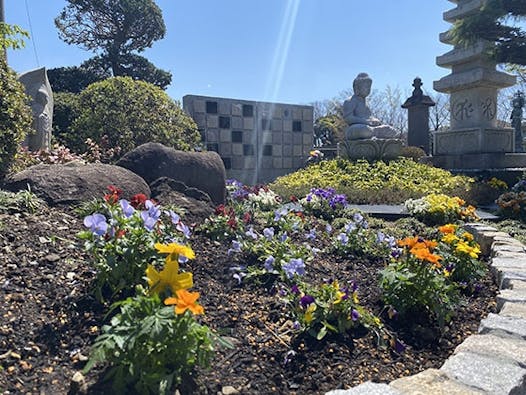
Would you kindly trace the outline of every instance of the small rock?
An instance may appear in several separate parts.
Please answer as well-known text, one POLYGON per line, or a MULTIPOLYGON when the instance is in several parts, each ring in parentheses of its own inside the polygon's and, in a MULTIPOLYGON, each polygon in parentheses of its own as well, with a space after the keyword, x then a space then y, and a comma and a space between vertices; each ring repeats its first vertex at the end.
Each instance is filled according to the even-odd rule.
POLYGON ((80 372, 76 372, 73 376, 70 383, 70 388, 68 392, 68 394, 83 394, 87 393, 87 384, 84 376, 80 372))
POLYGON ((235 388, 231 386, 223 386, 222 389, 221 394, 224 395, 234 395, 239 394, 239 391, 235 388))
POLYGON ((55 262, 60 260, 62 258, 57 254, 52 253, 45 256, 44 259, 45 260, 49 262, 55 262))
POLYGON ((66 274, 66 278, 69 280, 73 280, 75 278, 76 274, 73 272, 67 272, 66 274))

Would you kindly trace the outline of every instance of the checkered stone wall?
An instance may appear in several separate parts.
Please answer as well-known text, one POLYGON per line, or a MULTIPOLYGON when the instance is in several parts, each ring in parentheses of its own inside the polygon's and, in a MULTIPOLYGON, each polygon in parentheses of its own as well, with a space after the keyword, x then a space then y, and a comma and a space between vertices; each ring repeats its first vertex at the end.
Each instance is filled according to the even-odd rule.
POLYGON ((309 106, 262 102, 191 95, 183 97, 183 108, 195 121, 200 131, 207 149, 218 152, 225 164, 228 178, 235 178, 247 184, 267 183, 282 175, 295 171, 303 166, 312 147, 313 139, 313 108, 309 106))

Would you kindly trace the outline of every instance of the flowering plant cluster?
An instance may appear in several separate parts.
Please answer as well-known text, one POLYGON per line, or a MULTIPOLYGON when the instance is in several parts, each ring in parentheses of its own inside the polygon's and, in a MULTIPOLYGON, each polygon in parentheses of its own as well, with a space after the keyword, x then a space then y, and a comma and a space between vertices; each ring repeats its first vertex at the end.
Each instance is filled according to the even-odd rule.
POLYGON ((341 286, 336 279, 315 287, 304 283, 291 285, 286 294, 286 300, 291 308, 295 320, 293 328, 299 332, 305 332, 319 340, 323 339, 329 332, 340 334, 346 334, 351 330, 362 326, 375 332, 380 340, 384 338, 379 334, 383 331, 383 326, 379 318, 375 316, 359 304, 357 285, 355 281, 341 286))
POLYGON ((430 194, 419 199, 409 199, 404 204, 407 211, 412 215, 424 222, 430 225, 438 225, 461 220, 463 221, 478 220, 474 207, 470 205, 466 205, 466 202, 458 197, 452 197, 442 194, 430 194))
POLYGON ((428 240, 418 237, 409 237, 398 241, 398 245, 403 248, 401 255, 386 267, 381 273, 380 285, 383 291, 383 297, 386 303, 396 310, 401 316, 408 317, 414 314, 423 314, 437 321, 440 327, 444 326, 452 317, 459 298, 457 286, 448 279, 447 271, 443 270, 443 257, 437 254, 435 250, 438 244, 435 240, 428 240))
POLYGON ((232 241, 232 248, 229 250, 229 254, 240 253, 245 253, 244 258, 249 261, 254 259, 256 263, 248 266, 239 266, 234 268, 235 273, 234 276, 241 282, 244 277, 247 279, 269 275, 279 278, 281 281, 289 283, 295 281, 306 273, 306 262, 312 260, 313 250, 307 245, 298 245, 292 242, 287 232, 276 232, 273 227, 265 228, 262 234, 258 233, 251 227, 246 233, 244 238, 232 241))
POLYGON ((226 186, 228 194, 228 199, 233 202, 242 202, 249 203, 254 208, 258 208, 262 210, 269 210, 281 205, 281 197, 266 186, 262 185, 250 186, 244 185, 240 182, 233 179, 226 180, 226 186))
POLYGON ((348 221, 339 232, 335 232, 332 243, 333 251, 340 255, 345 256, 351 255, 360 256, 389 257, 392 251, 396 246, 395 238, 380 231, 376 232, 369 228, 368 222, 362 214, 357 212, 353 214, 353 219, 348 221))
POLYGON ((84 218, 84 225, 89 229, 80 233, 79 237, 85 241, 85 249, 91 253, 97 273, 96 297, 102 301, 109 297, 110 300, 133 293, 135 285, 140 283, 147 267, 148 263, 159 259, 154 247, 155 243, 164 242, 186 242, 190 237, 190 228, 182 222, 180 216, 171 210, 162 210, 160 206, 142 194, 137 194, 129 201, 121 198, 122 191, 110 185, 109 192, 104 197, 104 202, 100 204, 101 212, 94 212, 84 218))
POLYGON ((441 236, 437 249, 445 261, 444 275, 452 281, 461 284, 472 284, 484 276, 488 268, 479 259, 481 252, 479 244, 475 242, 472 234, 462 229, 458 225, 452 224, 447 224, 438 228, 441 236))
POLYGON ((129 201, 121 198, 121 190, 110 185, 110 192, 104 196, 104 213, 94 213, 84 218, 84 225, 90 229, 79 234, 86 242, 86 249, 92 253, 97 271, 97 293, 101 299, 104 289, 110 289, 112 301, 136 291, 136 295, 114 303, 110 311, 119 310, 112 319, 110 325, 103 326, 101 335, 96 339, 85 372, 94 366, 105 362, 109 367, 105 378, 111 379, 114 390, 122 394, 133 390, 138 393, 172 393, 174 387, 197 365, 208 366, 215 345, 224 342, 210 331, 208 327, 198 323, 193 315, 204 314, 204 309, 197 301, 200 293, 189 291, 193 286, 192 272, 180 270, 180 266, 196 256, 187 242, 191 235, 190 230, 173 210, 162 210, 158 204, 142 195, 136 195, 129 201), (146 290, 141 284, 145 276, 148 286, 146 290))
POLYGON ((222 204, 215 209, 215 215, 206 218, 203 224, 199 226, 197 230, 214 240, 227 240, 235 238, 238 233, 242 233, 246 224, 250 223, 252 220, 252 215, 248 211, 243 213, 239 204, 224 205, 222 204))
POLYGON ((347 197, 343 194, 337 194, 334 188, 312 188, 305 198, 301 199, 301 203, 307 212, 321 218, 329 220, 341 215, 343 210, 348 206, 347 197))

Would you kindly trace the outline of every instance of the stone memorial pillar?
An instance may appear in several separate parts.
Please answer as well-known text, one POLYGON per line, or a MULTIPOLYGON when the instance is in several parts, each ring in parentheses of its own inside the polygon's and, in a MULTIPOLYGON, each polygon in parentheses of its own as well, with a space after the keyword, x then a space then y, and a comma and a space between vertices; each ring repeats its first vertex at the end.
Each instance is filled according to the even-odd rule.
POLYGON ((18 77, 19 81, 24 85, 25 92, 30 98, 30 105, 33 115, 33 128, 35 132, 27 136, 23 144, 31 151, 46 150, 50 149, 51 142, 53 111, 53 95, 45 67, 21 73, 18 77))
MULTIPOLYGON (((434 90, 450 94, 450 109, 451 113, 450 130, 434 134, 434 155, 455 155, 489 153, 510 153, 514 151, 514 132, 511 128, 507 129, 497 127, 497 94, 499 89, 515 85, 515 77, 496 70, 496 63, 486 56, 486 51, 494 44, 481 40, 469 47, 455 46, 453 50, 437 58, 437 65, 451 69, 451 74, 439 80, 434 82, 434 90)), ((484 2, 469 0, 448 0, 457 4, 457 7, 444 13, 444 20, 452 23, 468 15, 479 11, 484 2)), ((451 43, 448 32, 440 34, 440 40, 447 44, 451 43)))
POLYGON ((408 138, 407 142, 408 146, 414 146, 422 148, 428 155, 430 152, 429 125, 429 107, 435 106, 435 102, 428 96, 424 95, 421 88, 423 84, 420 78, 416 77, 413 83, 414 90, 411 97, 409 97, 401 107, 408 110, 408 138))

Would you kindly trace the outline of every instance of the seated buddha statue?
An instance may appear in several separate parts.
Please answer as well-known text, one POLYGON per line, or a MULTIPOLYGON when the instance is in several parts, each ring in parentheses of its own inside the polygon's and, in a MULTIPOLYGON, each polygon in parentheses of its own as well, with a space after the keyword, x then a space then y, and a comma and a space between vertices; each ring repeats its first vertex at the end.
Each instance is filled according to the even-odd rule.
POLYGON ((382 139, 390 139, 400 137, 400 132, 391 126, 382 124, 377 118, 373 117, 371 111, 366 103, 366 97, 371 93, 372 80, 367 73, 360 73, 355 79, 353 83, 353 89, 354 93, 352 97, 344 101, 343 108, 343 117, 349 126, 345 130, 344 135, 346 140, 373 139, 371 138, 382 139))

